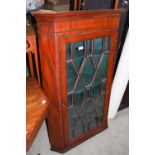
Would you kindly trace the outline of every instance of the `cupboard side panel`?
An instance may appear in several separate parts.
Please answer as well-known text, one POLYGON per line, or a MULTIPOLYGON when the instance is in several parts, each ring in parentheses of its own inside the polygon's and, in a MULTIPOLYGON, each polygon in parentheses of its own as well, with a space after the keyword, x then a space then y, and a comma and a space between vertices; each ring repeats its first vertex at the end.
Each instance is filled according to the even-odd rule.
POLYGON ((48 98, 50 103, 49 104, 47 119, 48 125, 48 130, 50 142, 53 148, 55 148, 60 149, 64 147, 63 135, 61 115, 61 94, 60 89, 59 61, 59 54, 57 46, 58 42, 57 41, 57 35, 55 34, 41 33, 39 33, 39 49, 41 65, 42 79, 42 83, 43 89, 46 94, 48 98))

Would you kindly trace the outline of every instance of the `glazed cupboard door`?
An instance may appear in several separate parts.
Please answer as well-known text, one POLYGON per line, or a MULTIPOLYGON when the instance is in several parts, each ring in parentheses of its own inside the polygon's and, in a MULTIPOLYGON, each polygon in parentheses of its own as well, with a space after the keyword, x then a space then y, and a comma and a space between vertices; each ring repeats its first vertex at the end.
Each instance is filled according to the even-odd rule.
POLYGON ((80 33, 81 35, 76 34, 67 36, 67 34, 60 37, 60 45, 62 50, 60 52, 60 58, 62 89, 63 113, 64 136, 66 145, 71 144, 83 138, 86 138, 90 134, 98 132, 102 129, 107 127, 107 114, 110 91, 107 89, 110 89, 111 81, 113 66, 115 58, 115 47, 116 33, 112 31, 102 31, 104 32, 93 33, 88 35, 80 33))

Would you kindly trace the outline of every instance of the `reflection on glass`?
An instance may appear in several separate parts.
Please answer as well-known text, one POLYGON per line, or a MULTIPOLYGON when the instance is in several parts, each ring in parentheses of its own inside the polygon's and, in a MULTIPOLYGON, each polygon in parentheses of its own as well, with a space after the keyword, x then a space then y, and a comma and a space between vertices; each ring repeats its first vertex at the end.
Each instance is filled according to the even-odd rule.
POLYGON ((74 43, 74 62, 78 70, 79 70, 83 61, 84 57, 85 42, 83 41, 79 42, 74 43))

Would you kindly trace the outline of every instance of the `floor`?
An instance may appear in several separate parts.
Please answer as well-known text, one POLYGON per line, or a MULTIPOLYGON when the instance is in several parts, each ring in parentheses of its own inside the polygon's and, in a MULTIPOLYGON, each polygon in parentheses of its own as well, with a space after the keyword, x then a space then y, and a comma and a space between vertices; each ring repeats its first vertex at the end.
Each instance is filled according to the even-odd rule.
MULTIPOLYGON (((115 119, 109 120, 109 128, 100 133, 86 141, 67 152, 63 154, 63 155, 127 155, 129 154, 129 110, 127 107, 125 110, 119 111, 115 119)), ((50 147, 47 135, 47 131, 45 123, 44 123, 41 128, 38 135, 37 136, 30 149, 27 153, 27 155, 62 155, 59 153, 52 151, 50 151, 50 147)))

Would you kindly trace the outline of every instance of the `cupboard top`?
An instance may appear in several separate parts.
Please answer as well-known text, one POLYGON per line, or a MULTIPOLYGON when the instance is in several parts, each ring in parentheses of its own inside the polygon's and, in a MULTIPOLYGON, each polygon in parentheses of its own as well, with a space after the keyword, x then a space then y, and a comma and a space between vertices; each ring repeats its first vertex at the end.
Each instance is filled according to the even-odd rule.
POLYGON ((76 11, 62 12, 58 12, 46 10, 41 10, 32 12, 32 14, 36 19, 38 24, 38 28, 39 32, 60 32, 78 30, 93 28, 102 27, 108 28, 112 27, 114 28, 118 28, 120 18, 122 14, 126 12, 126 10, 124 9, 119 9, 117 10, 105 10, 85 11, 76 11))

